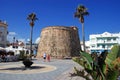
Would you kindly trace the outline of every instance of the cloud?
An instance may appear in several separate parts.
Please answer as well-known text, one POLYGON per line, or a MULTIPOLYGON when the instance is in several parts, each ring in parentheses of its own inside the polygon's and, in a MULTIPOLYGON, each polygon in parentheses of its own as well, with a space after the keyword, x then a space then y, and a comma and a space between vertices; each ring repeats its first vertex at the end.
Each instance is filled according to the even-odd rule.
POLYGON ((21 39, 23 38, 17 40, 20 41, 25 42, 25 39, 21 39))
POLYGON ((38 37, 35 41, 36 44, 38 44, 40 40, 40 37, 38 37))
POLYGON ((25 39, 20 37, 16 32, 9 32, 7 36, 7 40, 10 42, 14 42, 13 41, 14 36, 16 41, 17 40, 20 41, 25 42, 25 39))
POLYGON ((14 38, 17 34, 14 32, 9 32, 7 36, 7 40, 10 42, 13 42, 13 36, 14 38))
POLYGON ((14 32, 9 32, 8 34, 9 36, 13 36, 18 35, 14 32))

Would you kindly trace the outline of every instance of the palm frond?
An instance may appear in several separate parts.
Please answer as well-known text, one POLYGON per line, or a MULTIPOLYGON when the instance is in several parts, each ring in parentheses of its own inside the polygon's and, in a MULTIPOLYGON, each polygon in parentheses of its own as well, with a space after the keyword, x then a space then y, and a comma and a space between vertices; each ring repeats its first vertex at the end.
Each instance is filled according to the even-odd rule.
POLYGON ((115 45, 111 50, 111 51, 107 56, 105 62, 105 63, 109 65, 109 67, 111 67, 112 69, 113 65, 111 63, 117 58, 119 57, 120 53, 120 46, 119 45, 115 45))
POLYGON ((28 15, 27 19, 31 21, 34 21, 39 19, 37 18, 35 13, 32 13, 28 15))
POLYGON ((89 70, 93 70, 92 65, 91 65, 93 62, 93 60, 90 54, 89 53, 81 52, 81 54, 86 62, 87 62, 87 64, 86 68, 91 69, 89 70))
POLYGON ((83 23, 84 23, 84 16, 89 15, 89 12, 88 12, 86 7, 82 5, 79 5, 77 8, 75 14, 74 12, 74 17, 79 18, 80 22, 83 23))
POLYGON ((83 15, 89 15, 89 12, 84 12, 83 15))

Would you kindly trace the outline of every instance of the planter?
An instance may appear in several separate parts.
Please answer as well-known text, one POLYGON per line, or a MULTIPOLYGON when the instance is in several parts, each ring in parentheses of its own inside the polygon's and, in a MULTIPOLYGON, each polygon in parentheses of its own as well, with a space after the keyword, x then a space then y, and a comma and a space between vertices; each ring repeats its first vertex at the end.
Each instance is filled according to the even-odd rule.
POLYGON ((23 63, 25 66, 25 68, 30 68, 33 63, 31 60, 27 59, 23 61, 23 63))

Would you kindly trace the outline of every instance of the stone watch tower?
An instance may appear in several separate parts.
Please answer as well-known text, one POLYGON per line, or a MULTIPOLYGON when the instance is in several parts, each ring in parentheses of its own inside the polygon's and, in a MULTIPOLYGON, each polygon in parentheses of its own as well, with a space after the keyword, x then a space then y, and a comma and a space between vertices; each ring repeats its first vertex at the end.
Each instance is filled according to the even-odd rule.
POLYGON ((78 29, 77 27, 73 27, 57 26, 49 26, 51 27, 47 27, 43 29, 42 29, 41 33, 40 40, 38 47, 38 50, 37 57, 41 57, 45 51, 46 54, 50 54, 52 56, 50 57, 61 58, 65 58, 70 57, 77 56, 79 55, 79 51, 81 50, 80 42, 78 33, 78 29))

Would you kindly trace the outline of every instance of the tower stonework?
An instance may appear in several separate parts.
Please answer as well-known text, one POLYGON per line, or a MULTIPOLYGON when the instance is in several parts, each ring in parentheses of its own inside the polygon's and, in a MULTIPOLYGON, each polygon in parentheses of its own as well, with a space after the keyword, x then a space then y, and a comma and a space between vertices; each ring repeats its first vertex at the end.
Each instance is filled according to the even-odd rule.
POLYGON ((41 33, 40 40, 38 47, 37 57, 41 57, 43 54, 44 53, 49 54, 52 56, 50 57, 61 58, 70 57, 77 56, 79 55, 79 51, 81 50, 80 42, 79 38, 78 31, 77 27, 73 27, 57 26, 49 26, 51 27, 47 27, 43 29, 42 29, 41 33))

